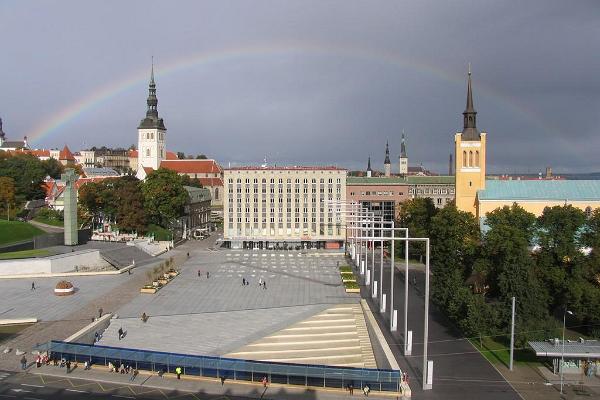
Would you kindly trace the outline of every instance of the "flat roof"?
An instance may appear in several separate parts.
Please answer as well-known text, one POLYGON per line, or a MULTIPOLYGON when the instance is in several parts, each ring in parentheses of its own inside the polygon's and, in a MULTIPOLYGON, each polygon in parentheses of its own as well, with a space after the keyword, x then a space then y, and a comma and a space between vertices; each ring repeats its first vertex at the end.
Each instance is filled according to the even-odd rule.
POLYGON ((386 177, 349 177, 345 180, 348 185, 403 185, 426 184, 455 184, 455 176, 412 176, 402 177, 398 176, 386 177))
POLYGON ((326 170, 337 171, 347 171, 347 169, 333 166, 263 166, 243 166, 239 167, 232 167, 224 169, 227 171, 238 171, 261 170, 287 170, 310 171, 326 170))
MULTIPOLYGON (((600 341, 596 340, 586 340, 584 341, 565 341, 564 346, 564 355, 571 358, 589 358, 600 359, 600 341)), ((561 357, 563 353, 563 342, 560 340, 549 340, 545 341, 532 341, 528 343, 536 353, 537 356, 544 357, 561 357)))

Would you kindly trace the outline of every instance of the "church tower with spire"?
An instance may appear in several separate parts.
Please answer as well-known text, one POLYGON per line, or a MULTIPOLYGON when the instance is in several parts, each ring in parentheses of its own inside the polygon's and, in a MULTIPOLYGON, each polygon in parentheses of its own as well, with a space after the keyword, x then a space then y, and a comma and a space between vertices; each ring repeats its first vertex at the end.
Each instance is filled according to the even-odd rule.
POLYGON ((478 131, 476 123, 476 112, 474 108, 471 77, 471 70, 469 64, 468 75, 466 108, 463 114, 463 131, 455 133, 455 158, 454 156, 455 170, 456 206, 459 210, 470 212, 478 218, 476 205, 477 193, 480 190, 485 190, 486 165, 486 139, 487 133, 478 131))
POLYGON ((390 178, 391 174, 391 165, 389 155, 389 146, 387 140, 386 143, 385 158, 384 165, 385 176, 390 178))
POLYGON ((138 177, 145 177, 144 168, 151 168, 155 170, 159 168, 162 160, 166 159, 166 145, 165 140, 166 128, 162 118, 159 118, 157 107, 158 102, 156 94, 156 86, 154 78, 154 69, 152 64, 151 74, 149 83, 146 116, 141 121, 138 127, 138 177))
POLYGON ((402 134, 401 143, 401 150, 399 160, 399 174, 404 177, 408 175, 408 159, 406 150, 405 137, 404 131, 402 134))
POLYGON ((367 177, 372 177, 372 173, 371 162, 370 156, 369 155, 368 160, 367 173, 367 177))

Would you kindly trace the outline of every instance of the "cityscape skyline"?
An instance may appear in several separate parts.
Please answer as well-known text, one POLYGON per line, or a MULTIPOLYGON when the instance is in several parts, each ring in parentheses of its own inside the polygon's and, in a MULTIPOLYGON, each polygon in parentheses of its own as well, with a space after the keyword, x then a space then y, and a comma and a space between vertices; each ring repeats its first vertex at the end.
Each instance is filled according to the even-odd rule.
MULTIPOLYGON (((30 26, 32 33, 49 30, 43 41, 49 52, 55 45, 48 41, 76 28, 80 34, 63 57, 49 57, 45 65, 18 62, 15 44, 6 43, 7 71, 2 82, 6 95, 0 101, 6 136, 15 140, 27 135, 33 148, 70 146, 75 149, 102 145, 127 147, 135 141, 135 127, 141 115, 152 54, 155 58, 161 113, 169 127, 168 150, 211 156, 223 165, 260 164, 264 157, 276 164, 332 164, 363 171, 370 155, 374 169, 382 169, 386 140, 395 166, 400 150, 400 135, 405 130, 409 162, 445 174, 454 132, 460 129, 466 91, 466 63, 472 61, 475 104, 481 128, 489 132, 494 149, 511 148, 510 152, 491 151, 489 163, 490 173, 536 173, 551 165, 557 173, 600 171, 593 150, 600 139, 594 133, 598 96, 592 73, 595 61, 548 64, 557 49, 585 58, 597 44, 585 41, 596 28, 586 23, 585 4, 574 10, 556 3, 545 4, 545 13, 536 20, 530 5, 521 13, 521 20, 501 17, 506 7, 463 3, 456 7, 457 18, 476 22, 476 16, 499 12, 498 22, 476 38, 467 39, 469 28, 452 28, 452 40, 423 36, 409 41, 402 35, 398 44, 389 42, 388 37, 417 32, 415 24, 404 21, 411 15, 439 21, 444 6, 432 8, 431 4, 398 6, 387 2, 377 9, 354 4, 345 8, 322 6, 313 8, 297 3, 284 7, 217 6, 207 3, 199 7, 208 21, 211 16, 221 18, 223 26, 196 26, 178 10, 160 11, 160 4, 141 10, 153 23, 127 25, 127 16, 138 9, 127 3, 107 37, 128 33, 133 46, 150 35, 153 46, 111 48, 96 32, 78 27, 51 28, 43 23, 30 26), (487 40, 505 26, 530 21, 528 42, 535 42, 539 56, 533 61, 513 36, 503 43, 487 40), (159 15, 176 15, 182 26, 165 25, 163 34, 154 36, 150 30, 159 15), (557 21, 571 28, 553 43, 543 33, 557 21), (99 46, 103 56, 95 59, 81 46, 86 39, 99 46), (322 30, 328 22, 324 16, 333 17, 338 29, 334 34, 322 30), (518 62, 502 57, 508 44, 518 62), (556 44, 576 37, 584 38, 567 47, 556 44), (37 94, 27 99, 27 107, 20 101, 28 91, 37 94), (441 45, 447 48, 436 57, 432 48, 441 45), (115 52, 122 53, 118 63, 110 63, 115 52), (186 43, 170 48, 180 37, 186 43), (265 21, 275 23, 269 28, 261 28, 265 21), (377 20, 381 23, 377 30, 371 25, 377 20), (19 73, 11 75, 18 63, 19 73), (31 118, 31 109, 40 110, 31 118), (192 47, 195 38, 202 42, 192 47), (356 21, 352 29, 347 22, 356 21)), ((19 22, 31 6, 9 3, 15 18, 1 29, 19 33, 19 22)), ((69 16, 60 14, 63 2, 47 12, 58 20, 69 16)), ((23 31, 20 46, 39 47, 23 31)))

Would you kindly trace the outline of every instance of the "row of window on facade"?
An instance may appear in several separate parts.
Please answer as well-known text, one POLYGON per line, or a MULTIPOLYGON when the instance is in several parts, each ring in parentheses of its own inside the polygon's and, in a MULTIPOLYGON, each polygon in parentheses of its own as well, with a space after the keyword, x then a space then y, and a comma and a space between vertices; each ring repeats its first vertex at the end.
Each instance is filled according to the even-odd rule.
MULTIPOLYGON (((151 150, 150 148, 146 148, 146 157, 151 157, 151 150)), ((162 158, 164 158, 164 150, 161 148, 159 152, 159 156, 162 158)))
MULTIPOLYGON (((254 198, 249 197, 245 197, 245 203, 250 203, 252 198, 254 203, 259 203, 259 199, 256 195, 254 198)), ((281 207, 284 202, 284 198, 279 196, 277 204, 278 202, 281 207)), ((300 204, 300 197, 294 197, 294 204, 300 204)), ((228 199, 230 203, 234 203, 234 199, 232 194, 230 194, 228 199)), ((324 203, 326 198, 322 195, 319 199, 319 203, 324 203)), ((235 202, 242 203, 241 195, 238 195, 235 202)), ((305 196, 303 199, 303 203, 309 203, 309 197, 305 196)), ((262 204, 266 204, 268 199, 264 197, 260 200, 262 204)), ((270 198, 269 201, 270 204, 276 204, 275 198, 270 198)), ((287 196, 286 203, 292 203, 292 198, 287 196)), ((317 203, 317 197, 311 197, 312 203, 317 203)), ((333 197, 331 195, 327 198, 329 202, 333 201, 333 197)), ((339 201, 341 200, 341 196, 336 194, 336 200, 339 201)))
POLYGON ((331 227, 331 226, 326 229, 322 226, 317 229, 317 226, 312 226, 309 230, 307 227, 301 228, 300 226, 290 227, 289 226, 285 228, 283 226, 275 227, 262 227, 246 225, 245 228, 239 225, 235 231, 232 223, 228 226, 230 233, 236 236, 241 236, 245 233, 247 235, 256 235, 261 234, 266 236, 269 231, 271 236, 277 235, 284 236, 289 236, 302 234, 307 235, 311 232, 314 236, 317 232, 321 235, 335 235, 341 235, 341 226, 331 227))
MULTIPOLYGON (((255 185, 252 191, 250 187, 246 187, 243 191, 242 187, 238 185, 235 192, 240 194, 245 192, 247 194, 253 193, 258 195, 259 191, 258 185, 255 185)), ((265 194, 269 193, 274 195, 276 192, 275 187, 271 186, 268 192, 266 186, 262 186, 260 193, 265 194)), ((297 194, 301 193, 299 185, 295 187, 293 193, 291 185, 286 188, 285 193, 290 194, 294 193, 297 194)), ((336 185, 335 191, 339 194, 342 190, 341 185, 336 185)), ((301 192, 308 195, 309 189, 306 185, 301 192)), ((285 192, 282 186, 279 186, 277 193, 282 194, 285 192)), ((329 185, 327 189, 327 193, 333 193, 333 186, 329 185)), ((229 185, 228 190, 231 195, 234 191, 233 185, 229 185)), ((318 189, 320 193, 325 193, 325 188, 326 187, 322 186, 318 189)), ((309 193, 317 193, 317 189, 314 185, 309 193)))
MULTIPOLYGON (((287 178, 285 182, 289 184, 294 183, 298 184, 302 183, 306 184, 311 183, 316 184, 318 179, 314 178, 310 179, 310 183, 307 178, 303 179, 304 180, 298 179, 292 180, 291 178, 287 178)), ((272 178, 268 182, 272 184, 277 183, 281 184, 285 183, 283 178, 276 179, 272 178)), ((252 179, 246 177, 245 182, 246 184, 253 183, 258 184, 260 179, 256 178, 252 179)), ((260 183, 264 184, 268 183, 266 178, 262 178, 260 183)), ((243 179, 237 178, 235 183, 241 184, 243 179)), ((327 183, 333 184, 333 178, 328 178, 327 183)), ((227 183, 234 183, 234 178, 229 178, 227 183)), ((325 183, 325 178, 320 178, 318 183, 325 183)), ((342 182, 341 178, 337 178, 335 183, 340 183, 342 182)))
MULTIPOLYGON (((142 133, 142 139, 154 140, 154 138, 155 136, 153 131, 149 131, 149 132, 142 133)), ((164 133, 162 132, 157 132, 157 139, 162 141, 163 139, 164 141, 164 133)))
MULTIPOLYGON (((365 192, 360 192, 360 195, 365 196, 375 195, 380 196, 394 196, 396 193, 392 191, 367 191, 365 192)), ((404 195, 404 192, 397 192, 397 195, 401 196, 404 195)), ((350 192, 351 197, 352 196, 356 196, 356 192, 350 192)))
POLYGON ((416 194, 419 195, 423 194, 426 195, 439 195, 437 194, 445 195, 447 194, 454 195, 455 191, 455 189, 451 188, 450 189, 446 188, 427 188, 423 189, 419 188, 410 188, 409 190, 409 194, 412 195, 416 194))
POLYGON ((461 164, 465 167, 479 167, 480 165, 480 161, 479 152, 477 149, 476 151, 470 150, 467 153, 466 149, 464 152, 463 150, 463 164, 461 164))

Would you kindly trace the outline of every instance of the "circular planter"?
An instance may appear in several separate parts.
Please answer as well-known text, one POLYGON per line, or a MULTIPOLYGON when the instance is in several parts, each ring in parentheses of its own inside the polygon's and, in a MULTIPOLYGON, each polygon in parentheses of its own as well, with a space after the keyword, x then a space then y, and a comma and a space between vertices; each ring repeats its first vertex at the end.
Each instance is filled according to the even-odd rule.
POLYGON ((58 282, 54 290, 55 295, 60 296, 66 296, 74 294, 75 290, 75 289, 72 283, 67 281, 61 281, 59 282, 58 282))

